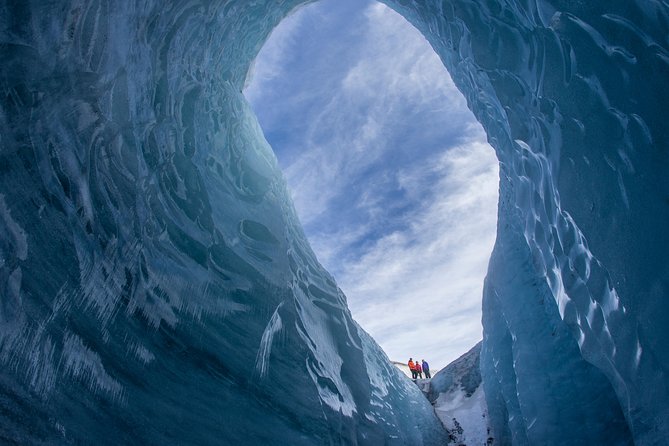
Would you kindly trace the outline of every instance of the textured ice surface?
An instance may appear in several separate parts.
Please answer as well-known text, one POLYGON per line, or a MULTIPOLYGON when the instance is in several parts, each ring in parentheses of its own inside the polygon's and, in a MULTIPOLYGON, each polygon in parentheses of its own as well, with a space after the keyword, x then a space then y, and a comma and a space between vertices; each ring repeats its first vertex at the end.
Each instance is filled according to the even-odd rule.
POLYGON ((316 260, 300 228, 274 156, 240 90, 251 61, 272 28, 298 2, 170 2, 98 1, 50 2, 4 2, 0 7, 0 141, 0 293, 0 443, 41 444, 383 444, 443 444, 446 434, 425 398, 389 362, 378 346, 352 320, 342 293, 316 260))
MULTIPOLYGON (((351 319, 343 295, 315 259, 299 227, 274 158, 240 92, 251 61, 273 27, 301 1, 34 1, 0 4, 0 364, 0 438, 21 443, 166 443, 277 442, 288 444, 391 442, 414 444, 439 442, 441 433, 426 401, 388 364, 381 351, 351 319)), ((669 16, 666 2, 651 0, 564 1, 560 0, 400 0, 387 2, 415 25, 433 45, 486 130, 501 163, 498 235, 484 291, 482 371, 494 437, 518 444, 659 444, 669 437, 669 349, 668 168, 669 126, 665 125, 669 100, 669 16)))
POLYGON ((480 386, 482 382, 480 367, 480 363, 481 341, 469 351, 435 374, 430 381, 429 390, 427 396, 429 400, 433 403, 439 398, 441 394, 453 391, 456 388, 460 388, 467 397, 471 396, 480 386))

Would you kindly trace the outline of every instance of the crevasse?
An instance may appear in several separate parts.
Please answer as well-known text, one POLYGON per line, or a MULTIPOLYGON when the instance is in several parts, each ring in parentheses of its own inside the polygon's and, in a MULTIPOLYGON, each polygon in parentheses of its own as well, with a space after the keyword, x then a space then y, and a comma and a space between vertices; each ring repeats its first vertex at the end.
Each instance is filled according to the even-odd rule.
MULTIPOLYGON (((392 368, 375 342, 352 320, 343 294, 316 260, 300 228, 275 158, 241 92, 250 64, 273 27, 303 1, 72 1, 67 3, 30 1, 0 5, 0 314, 0 438, 19 443, 214 444, 229 442, 441 444, 446 438, 427 401, 392 368)), ((417 27, 432 44, 485 129, 501 163, 498 235, 484 289, 481 368, 494 436, 502 444, 661 444, 669 435, 667 390, 669 289, 667 180, 669 128, 664 125, 669 74, 669 12, 665 2, 648 0, 575 2, 555 0, 425 1, 396 0, 387 2, 417 27)))

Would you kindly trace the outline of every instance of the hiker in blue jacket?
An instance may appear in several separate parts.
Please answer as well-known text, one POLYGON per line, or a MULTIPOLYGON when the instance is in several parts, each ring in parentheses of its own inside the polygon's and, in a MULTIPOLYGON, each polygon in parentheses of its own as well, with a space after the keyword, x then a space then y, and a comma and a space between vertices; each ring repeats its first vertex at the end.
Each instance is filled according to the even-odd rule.
POLYGON ((422 370, 425 375, 426 380, 427 379, 431 379, 430 368, 429 370, 429 365, 423 358, 422 363, 422 370))

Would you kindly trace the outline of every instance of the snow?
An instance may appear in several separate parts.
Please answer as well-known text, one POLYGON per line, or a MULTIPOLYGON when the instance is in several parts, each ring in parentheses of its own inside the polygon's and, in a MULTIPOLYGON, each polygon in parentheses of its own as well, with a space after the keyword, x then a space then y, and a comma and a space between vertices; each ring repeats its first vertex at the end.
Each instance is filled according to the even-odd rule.
POLYGON ((416 383, 433 405, 437 416, 445 427, 449 430, 452 443, 459 445, 475 446, 498 444, 491 434, 488 420, 487 405, 480 372, 480 362, 481 342, 433 376, 432 380, 417 380, 416 383))
POLYGON ((461 389, 457 389, 450 393, 446 394, 441 394, 434 404, 435 412, 445 427, 453 434, 456 439, 456 444, 463 444, 469 446, 478 446, 485 445, 489 437, 487 421, 487 412, 485 400, 485 394, 481 385, 476 390, 473 395, 467 397, 465 391, 461 389))
POLYGON ((412 374, 410 369, 409 368, 408 363, 404 363, 396 361, 391 361, 393 365, 399 369, 403 374, 410 378, 412 378, 412 374))

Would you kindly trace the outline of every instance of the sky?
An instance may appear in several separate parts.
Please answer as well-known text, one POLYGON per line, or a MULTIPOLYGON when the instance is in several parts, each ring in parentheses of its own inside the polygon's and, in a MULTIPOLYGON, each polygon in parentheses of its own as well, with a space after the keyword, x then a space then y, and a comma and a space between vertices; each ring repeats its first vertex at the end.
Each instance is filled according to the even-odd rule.
POLYGON ((460 356, 482 338, 481 307, 482 286, 495 237, 499 178, 496 157, 479 125, 439 59, 422 35, 397 13, 380 3, 364 0, 323 0, 299 9, 276 28, 257 57, 244 92, 255 111, 265 135, 278 158, 301 221, 314 252, 345 293, 354 319, 377 341, 392 360, 406 362, 409 357, 426 359, 435 371, 460 356))

